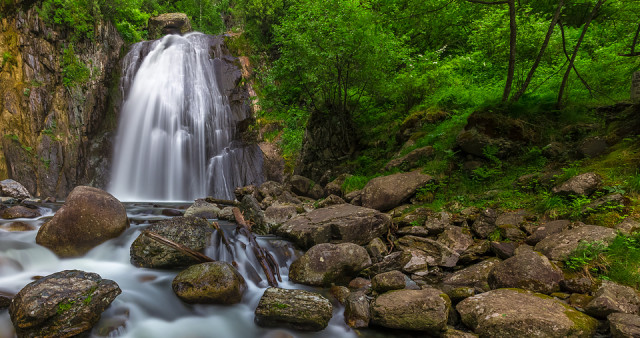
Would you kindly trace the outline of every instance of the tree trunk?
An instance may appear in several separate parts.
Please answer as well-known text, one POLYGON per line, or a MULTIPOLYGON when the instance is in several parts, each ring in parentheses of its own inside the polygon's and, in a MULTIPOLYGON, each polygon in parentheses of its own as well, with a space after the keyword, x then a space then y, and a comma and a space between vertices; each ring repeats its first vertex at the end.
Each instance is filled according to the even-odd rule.
POLYGON ((509 99, 515 70, 516 54, 516 42, 517 32, 516 15, 515 0, 509 0, 508 4, 509 8, 510 24, 510 51, 508 71, 507 78, 503 95, 502 101, 505 102, 509 99))
POLYGON ((579 49, 582 42, 590 24, 592 20, 597 13, 601 7, 607 0, 598 0, 594 8, 589 15, 588 19, 585 23, 581 34, 574 48, 574 50, 565 73, 559 90, 557 104, 556 106, 559 110, 562 106, 562 102, 567 82, 579 49))
POLYGON ((525 81, 519 91, 515 95, 512 99, 512 101, 517 102, 525 92, 531 81, 536 70, 539 65, 553 33, 555 27, 560 17, 561 11, 564 5, 565 0, 559 0, 558 7, 557 7, 551 22, 544 41, 540 49, 539 53, 530 70, 525 81))

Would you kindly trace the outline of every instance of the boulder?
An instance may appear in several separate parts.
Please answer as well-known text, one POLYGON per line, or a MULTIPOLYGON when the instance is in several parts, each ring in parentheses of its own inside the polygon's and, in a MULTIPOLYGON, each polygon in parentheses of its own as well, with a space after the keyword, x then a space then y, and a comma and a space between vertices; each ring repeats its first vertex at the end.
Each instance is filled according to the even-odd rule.
POLYGON ((405 276, 402 272, 395 270, 391 271, 375 275, 371 280, 373 290, 379 293, 382 293, 393 290, 405 289, 405 276))
POLYGON ((26 199, 31 197, 31 195, 28 191, 23 185, 16 181, 11 179, 7 179, 0 181, 0 196, 16 198, 17 199, 26 199))
POLYGON ((372 323, 381 326, 389 328, 406 330, 423 331, 433 335, 440 335, 442 331, 446 330, 451 306, 451 302, 446 294, 439 290, 432 288, 427 288, 420 290, 398 290, 385 293, 377 297, 374 301, 371 307, 372 323))
POLYGON ((335 244, 325 243, 316 245, 310 249, 303 255, 291 264, 289 272, 289 277, 292 281, 303 284, 320 286, 324 285, 327 286, 332 283, 341 284, 346 284, 362 270, 372 264, 366 249, 358 245, 350 243, 335 244))
POLYGON ((478 262, 484 259, 489 253, 491 249, 491 243, 486 240, 479 240, 469 247, 464 253, 460 255, 459 263, 466 265, 473 263, 478 262))
POLYGON ((602 178, 598 174, 592 173, 587 173, 578 175, 571 178, 565 182, 553 188, 552 191, 553 193, 566 196, 588 196, 597 190, 602 183, 602 178))
POLYGON ((456 308, 460 314, 463 323, 481 337, 590 337, 594 335, 598 324, 597 320, 574 309, 570 306, 551 297, 518 289, 498 289, 467 298, 458 304, 456 308))
POLYGON ((429 256, 423 251, 415 249, 411 249, 413 250, 409 250, 403 251, 410 254, 410 258, 408 262, 402 267, 402 271, 409 273, 416 273, 426 271, 428 271, 428 262, 433 260, 433 258, 429 256))
POLYGON ((450 289, 465 287, 470 287, 474 288, 476 292, 481 293, 491 290, 488 280, 490 272, 502 261, 497 258, 491 258, 458 271, 457 271, 443 280, 443 284, 445 288, 450 289))
POLYGON ((148 24, 148 39, 157 39, 168 34, 184 34, 189 32, 192 30, 189 19, 185 13, 166 13, 155 17, 150 17, 148 24))
POLYGON ((275 204, 266 208, 264 212, 264 219, 267 224, 272 227, 280 225, 297 215, 297 207, 292 205, 283 205, 275 204))
POLYGON ((276 234, 290 240, 300 247, 305 249, 320 243, 344 243, 348 242, 363 245, 368 243, 373 239, 386 234, 390 223, 390 217, 376 210, 347 204, 341 204, 315 210, 305 214, 290 219, 276 230, 276 234))
POLYGON ((1 216, 5 219, 28 218, 35 218, 41 216, 40 212, 36 209, 33 209, 22 206, 14 206, 9 208, 2 210, 1 216))
POLYGON ((530 245, 534 245, 534 246, 548 236, 554 234, 559 233, 566 229, 570 226, 571 222, 567 220, 555 220, 543 224, 538 227, 534 231, 530 236, 526 238, 525 242, 530 245))
POLYGON ((20 290, 11 303, 9 311, 13 325, 19 337, 68 337, 77 335, 90 329, 98 322, 102 313, 122 291, 114 281, 101 278, 98 274, 76 270, 66 270, 52 274, 30 283, 20 290))
POLYGON ((471 228, 476 235, 481 238, 487 238, 496 228, 497 212, 493 209, 484 209, 477 217, 473 223, 471 228))
POLYGON ((270 227, 265 220, 264 212, 262 210, 256 198, 252 195, 244 195, 241 200, 240 206, 239 207, 244 217, 248 224, 251 224, 251 230, 257 234, 264 235, 270 233, 271 228, 270 227))
POLYGON ((417 189, 424 186, 429 183, 434 181, 434 178, 426 174, 422 174, 420 170, 407 173, 400 173, 387 176, 379 177, 373 179, 367 183, 362 192, 362 206, 383 211, 389 210, 397 206, 415 194, 417 189))
POLYGON ((57 211, 51 220, 40 227, 36 239, 37 243, 50 249, 61 257, 67 257, 83 255, 94 247, 110 239, 117 237, 129 227, 129 222, 124 206, 112 195, 100 189, 84 186, 78 186, 71 191, 62 207, 57 211))
POLYGON ((445 245, 437 241, 431 239, 414 236, 404 236, 398 240, 398 247, 403 250, 406 250, 411 248, 420 250, 426 253, 432 259, 428 261, 429 265, 436 265, 446 267, 455 267, 459 258, 459 254, 445 245))
POLYGON ((330 293, 339 303, 344 305, 347 298, 350 294, 351 292, 348 287, 344 286, 339 286, 335 285, 330 288, 330 293))
POLYGON ((446 230, 439 235, 437 241, 443 244, 455 252, 461 254, 471 246, 474 242, 472 236, 464 231, 463 227, 453 226, 449 226, 446 230))
POLYGON ((246 282, 242 276, 231 264, 224 262, 216 261, 193 265, 178 274, 174 279, 172 283, 173 290, 180 299, 188 303, 232 304, 240 302, 244 293, 247 288, 246 282))
POLYGON ((343 196, 342 187, 347 178, 353 176, 349 174, 341 174, 334 180, 330 182, 325 186, 325 190, 326 194, 333 194, 338 196, 341 197, 343 196))
POLYGON ((640 231, 640 222, 639 222, 635 219, 628 217, 618 224, 615 225, 614 228, 615 229, 623 233, 623 234, 630 235, 636 232, 640 231))
POLYGON ((31 224, 19 221, 0 225, 0 229, 3 229, 9 231, 29 231, 36 230, 35 226, 31 224))
POLYGON ((556 261, 563 261, 576 249, 581 241, 591 242, 596 241, 611 242, 616 236, 616 230, 604 227, 591 225, 584 225, 576 228, 567 230, 548 236, 537 244, 535 246, 535 251, 541 252, 551 260, 556 261))
POLYGON ((640 314, 640 297, 634 288, 607 281, 604 281, 594 295, 592 300, 585 306, 585 312, 590 315, 602 319, 606 318, 609 314, 617 312, 631 314, 640 314))
POLYGON ((336 195, 331 194, 324 199, 319 202, 318 204, 318 208, 323 208, 334 205, 345 204, 346 202, 341 198, 336 195))
POLYGON ((489 274, 488 279, 489 286, 493 289, 500 288, 518 288, 540 293, 549 294, 560 291, 559 283, 563 278, 563 274, 561 270, 547 259, 544 255, 533 251, 522 251, 522 252, 495 265, 489 274))
POLYGON ((373 263, 380 262, 383 258, 388 252, 388 250, 384 242, 379 238, 375 238, 366 245, 365 247, 373 263))
POLYGON ((363 291, 352 292, 347 298, 346 297, 344 315, 346 324, 353 328, 367 328, 371 319, 370 306, 370 302, 369 300, 363 291))
POLYGON ((434 154, 434 149, 430 146, 415 149, 403 156, 398 158, 393 159, 387 163, 387 164, 382 170, 382 172, 390 171, 397 168, 404 171, 409 170, 416 168, 421 161, 426 159, 434 154))
POLYGON ((221 209, 217 205, 208 202, 203 199, 197 199, 184 213, 184 217, 198 217, 208 219, 213 219, 218 218, 218 213, 219 215, 221 209))
POLYGON ((607 318, 609 325, 612 338, 615 338, 640 337, 640 316, 634 314, 618 313, 611 313, 607 318))
POLYGON ((300 196, 309 197, 313 199, 319 199, 324 197, 324 189, 319 185, 307 178, 299 175, 293 175, 290 180, 291 188, 293 193, 300 196))
POLYGON ((364 274, 369 276, 394 270, 400 270, 410 262, 412 255, 409 251, 397 251, 385 256, 380 262, 374 264, 368 268, 363 271, 364 274))
MULTIPOLYGON (((161 269, 169 269, 189 266, 200 262, 194 258, 179 251, 156 241, 141 233, 132 244, 130 251, 132 264, 138 267, 143 267, 161 269)), ((172 241, 186 246, 195 251, 202 251, 206 246, 213 231, 209 226, 208 222, 202 218, 186 217, 177 217, 163 221, 150 225, 147 230, 164 237, 172 241)))
POLYGON ((490 250, 498 257, 502 259, 507 259, 511 257, 515 254, 516 246, 518 244, 511 242, 502 242, 490 241, 490 250))
POLYGON ((329 300, 317 293, 301 290, 293 290, 277 288, 268 288, 261 298, 255 311, 255 320, 256 324, 262 327, 281 327, 306 331, 318 331, 327 327, 332 315, 333 308, 329 300))
POLYGON ((0 291, 0 310, 2 310, 7 308, 10 306, 12 299, 15 296, 13 295, 5 294, 4 292, 0 291))

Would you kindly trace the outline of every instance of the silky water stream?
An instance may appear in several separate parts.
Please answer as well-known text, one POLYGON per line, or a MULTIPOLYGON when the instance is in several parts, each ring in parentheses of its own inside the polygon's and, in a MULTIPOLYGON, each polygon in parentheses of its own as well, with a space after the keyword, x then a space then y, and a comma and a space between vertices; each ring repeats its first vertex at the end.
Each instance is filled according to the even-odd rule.
MULTIPOLYGON (((250 254, 251 248, 244 237, 235 233, 235 224, 218 221, 233 247, 240 273, 245 277, 248 287, 241 303, 229 306, 215 305, 189 305, 179 300, 172 290, 171 283, 178 272, 134 267, 130 262, 130 245, 145 228, 155 221, 170 218, 162 215, 162 210, 169 208, 183 208, 187 205, 169 204, 125 203, 132 226, 117 238, 107 241, 93 249, 83 257, 61 259, 49 250, 35 243, 37 230, 18 232, 0 231, 0 293, 15 294, 36 276, 44 276, 67 269, 77 269, 97 273, 103 277, 116 281, 123 291, 102 315, 100 321, 91 331, 90 337, 185 338, 230 337, 246 338, 253 337, 282 337, 283 329, 267 329, 258 327, 254 322, 254 311, 267 285, 265 276, 255 258, 250 254)), ((289 243, 272 236, 262 236, 257 239, 260 245, 271 252, 280 266, 283 280, 278 287, 314 290, 288 281, 288 266, 299 254, 289 243)), ((355 337, 355 333, 344 324, 343 307, 334 302, 334 314, 327 329, 314 333, 289 332, 296 337, 355 337)), ((20 221, 31 224, 37 229, 59 208, 61 204, 49 204, 39 209, 44 216, 37 219, 0 220, 0 224, 20 221)), ((231 262, 232 258, 214 235, 205 253, 215 260, 231 262)), ((14 337, 8 309, 0 310, 0 338, 14 337)))

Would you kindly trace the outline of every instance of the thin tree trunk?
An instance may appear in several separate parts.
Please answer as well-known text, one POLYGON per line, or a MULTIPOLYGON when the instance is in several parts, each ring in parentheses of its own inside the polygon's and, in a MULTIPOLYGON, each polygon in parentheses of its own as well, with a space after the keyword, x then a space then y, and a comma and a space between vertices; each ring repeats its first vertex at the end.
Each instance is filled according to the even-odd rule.
POLYGON ((510 24, 510 51, 508 71, 507 78, 503 95, 502 101, 505 102, 509 99, 515 70, 516 54, 516 42, 517 32, 516 15, 515 0, 509 0, 508 4, 509 8, 510 24))
POLYGON ((640 56, 640 52, 636 52, 635 49, 636 46, 638 42, 640 35, 640 24, 639 24, 632 42, 630 49, 630 53, 628 54, 619 54, 619 56, 640 56))
POLYGON ((547 47, 556 25, 560 17, 561 11, 564 5, 565 0, 559 0, 559 2, 551 22, 544 41, 540 49, 539 53, 530 70, 525 81, 519 91, 515 95, 511 100, 517 102, 526 91, 542 58, 547 47))
POLYGON ((598 0, 594 8, 589 15, 588 19, 584 25, 582 32, 576 44, 568 66, 564 76, 559 90, 557 104, 558 109, 562 107, 562 102, 567 82, 575 60, 577 56, 578 51, 590 24, 592 20, 597 13, 601 7, 607 0, 598 0))

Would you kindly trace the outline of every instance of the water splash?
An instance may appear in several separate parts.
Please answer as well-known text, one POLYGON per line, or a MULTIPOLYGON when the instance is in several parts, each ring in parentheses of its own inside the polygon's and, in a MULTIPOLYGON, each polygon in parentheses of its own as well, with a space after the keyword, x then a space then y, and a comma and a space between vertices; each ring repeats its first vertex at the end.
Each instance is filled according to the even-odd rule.
POLYGON ((121 87, 125 99, 122 107, 115 150, 111 184, 108 190, 118 199, 126 201, 184 201, 211 195, 219 198, 232 199, 234 187, 262 183, 262 154, 257 146, 247 146, 237 139, 236 123, 247 117, 247 112, 234 112, 230 106, 228 88, 224 88, 228 80, 223 78, 228 72, 229 65, 222 59, 221 38, 198 33, 183 36, 169 35, 159 40, 142 42, 134 45, 124 60, 121 87))

